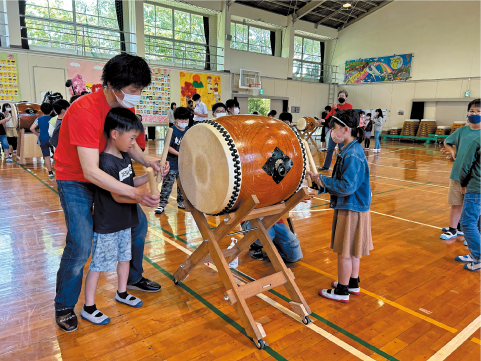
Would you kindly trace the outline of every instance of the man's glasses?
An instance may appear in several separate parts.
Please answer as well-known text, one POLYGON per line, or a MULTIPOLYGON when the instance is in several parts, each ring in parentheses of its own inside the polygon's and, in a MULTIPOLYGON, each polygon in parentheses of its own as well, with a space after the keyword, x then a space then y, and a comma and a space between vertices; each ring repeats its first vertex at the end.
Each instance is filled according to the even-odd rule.
POLYGON ((476 115, 481 115, 481 110, 470 110, 469 112, 468 110, 468 115, 473 115, 478 114, 476 115))

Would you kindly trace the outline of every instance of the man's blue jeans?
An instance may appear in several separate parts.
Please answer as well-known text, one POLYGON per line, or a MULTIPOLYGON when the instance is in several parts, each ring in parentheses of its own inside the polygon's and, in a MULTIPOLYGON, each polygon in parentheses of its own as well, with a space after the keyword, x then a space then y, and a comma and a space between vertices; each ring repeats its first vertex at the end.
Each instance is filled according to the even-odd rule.
POLYGON ((375 131, 375 149, 379 149, 381 148, 380 145, 380 131, 375 131))
POLYGON ((461 219, 460 220, 461 228, 464 233, 464 237, 468 244, 472 257, 480 261, 480 250, 481 228, 480 224, 481 208, 481 203, 480 205, 481 198, 479 193, 474 193, 467 191, 464 197, 461 219))
MULTIPOLYGON (((283 223, 277 223, 266 231, 270 237, 283 260, 287 262, 296 262, 304 257, 301 249, 299 240, 296 234, 292 233, 288 227, 283 223)), ((248 220, 242 224, 242 230, 253 229, 248 220)), ((262 243, 258 240, 256 240, 253 245, 258 248, 262 248, 262 243)))
MULTIPOLYGON (((57 181, 57 186, 62 208, 63 208, 67 228, 66 245, 64 249, 57 274, 55 305, 55 311, 75 308, 82 287, 83 271, 91 252, 93 236, 93 222, 92 209, 95 191, 95 185, 78 181, 57 181)), ((143 271, 142 264, 145 239, 148 227, 146 217, 139 205, 137 205, 139 224, 132 231, 132 259, 130 263, 130 269, 128 283, 132 284, 141 280, 143 271)))
POLYGON ((330 137, 327 149, 326 156, 323 167, 324 167, 329 169, 331 164, 333 155, 336 145, 340 146, 339 147, 339 151, 341 151, 343 146, 344 146, 344 143, 336 144, 332 139, 332 137, 330 137))

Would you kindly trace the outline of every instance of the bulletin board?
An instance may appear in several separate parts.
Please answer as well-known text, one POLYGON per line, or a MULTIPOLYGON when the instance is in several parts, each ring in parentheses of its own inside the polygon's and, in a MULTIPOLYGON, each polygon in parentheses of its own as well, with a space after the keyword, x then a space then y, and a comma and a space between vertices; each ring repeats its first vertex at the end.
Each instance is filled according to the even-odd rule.
POLYGON ((21 102, 21 95, 20 93, 18 71, 17 64, 18 66, 17 55, 12 53, 0 52, 0 102, 5 101, 21 102))
POLYGON ((142 93, 141 99, 139 103, 136 107, 136 114, 140 114, 142 117, 142 121, 148 123, 168 123, 168 110, 170 109, 171 95, 171 70, 160 68, 152 68, 152 82, 142 93))

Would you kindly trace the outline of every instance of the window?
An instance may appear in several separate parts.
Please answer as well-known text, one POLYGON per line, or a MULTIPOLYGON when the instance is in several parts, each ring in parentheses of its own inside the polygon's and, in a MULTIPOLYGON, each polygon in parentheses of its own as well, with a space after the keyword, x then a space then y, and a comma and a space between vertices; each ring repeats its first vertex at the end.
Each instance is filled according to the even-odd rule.
POLYGON ((7 18, 6 5, 5 0, 0 0, 0 46, 4 47, 9 46, 8 39, 7 22, 7 18))
POLYGON ((320 80, 321 76, 322 65, 321 50, 321 45, 320 41, 302 37, 294 36, 294 51, 293 74, 294 77, 320 80))
POLYGON ((272 55, 271 40, 271 31, 242 24, 233 22, 231 22, 231 33, 232 37, 231 44, 231 48, 234 49, 247 51, 260 53, 265 54, 272 55))
POLYGON ((121 52, 121 39, 114 0, 27 0, 25 10, 25 26, 27 30, 28 45, 65 49, 80 55, 95 56, 102 54, 113 55, 121 52))
POLYGON ((204 33, 204 21, 203 16, 182 11, 149 4, 144 4, 144 28, 146 52, 146 58, 178 66, 197 68, 204 68, 206 64, 206 41, 204 33))

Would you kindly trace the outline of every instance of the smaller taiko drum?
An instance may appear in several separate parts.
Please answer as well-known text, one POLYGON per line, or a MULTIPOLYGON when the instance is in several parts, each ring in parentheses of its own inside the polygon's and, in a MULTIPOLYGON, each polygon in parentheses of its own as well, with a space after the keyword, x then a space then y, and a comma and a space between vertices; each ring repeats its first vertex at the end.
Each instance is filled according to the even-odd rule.
POLYGON ((25 102, 20 103, 16 103, 15 105, 17 117, 18 122, 17 122, 19 129, 29 129, 37 118, 44 115, 41 111, 40 104, 25 102))
POLYGON ((316 127, 316 121, 314 118, 310 117, 304 117, 299 119, 295 122, 297 130, 306 131, 310 131, 315 129, 316 127))

